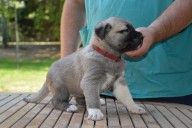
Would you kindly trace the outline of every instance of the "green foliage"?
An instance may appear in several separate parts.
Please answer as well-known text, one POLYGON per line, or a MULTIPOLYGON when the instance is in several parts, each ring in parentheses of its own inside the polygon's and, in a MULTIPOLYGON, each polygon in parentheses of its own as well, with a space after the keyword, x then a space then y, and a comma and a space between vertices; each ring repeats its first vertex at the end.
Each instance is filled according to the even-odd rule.
POLYGON ((1 14, 0 13, 0 18, 2 18, 4 13, 4 18, 6 18, 8 22, 9 30, 9 34, 11 41, 15 40, 14 29, 14 24, 15 12, 14 7, 15 3, 19 3, 24 2, 24 7, 17 8, 17 12, 18 22, 20 37, 21 41, 29 41, 33 40, 40 41, 58 41, 59 39, 60 23, 60 19, 62 11, 64 0, 1 0, 1 5, 7 5, 5 6, 0 6, 0 10, 1 14))
MULTIPOLYGON (((20 25, 20 28, 25 27, 25 29, 28 29, 28 31, 26 31, 26 34, 31 36, 32 37, 36 37, 36 40, 49 40, 53 41, 55 40, 59 40, 60 19, 61 14, 63 5, 63 1, 55 0, 40 0, 42 1, 37 0, 33 0, 33 1, 30 0, 26 2, 26 8, 22 9, 20 13, 22 14, 20 15, 26 17, 24 18, 25 22, 23 23, 26 25, 20 25), (34 30, 32 31, 29 30, 34 30), (28 25, 29 24, 31 25, 28 25)), ((22 18, 20 16, 20 22, 22 18)))

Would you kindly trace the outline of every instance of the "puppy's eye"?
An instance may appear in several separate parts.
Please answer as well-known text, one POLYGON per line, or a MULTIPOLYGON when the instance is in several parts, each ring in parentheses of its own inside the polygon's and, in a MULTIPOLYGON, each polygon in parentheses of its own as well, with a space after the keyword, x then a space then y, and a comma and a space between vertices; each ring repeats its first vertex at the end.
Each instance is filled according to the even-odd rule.
POLYGON ((125 30, 118 31, 118 33, 122 33, 127 32, 130 30, 128 29, 123 29, 125 30))

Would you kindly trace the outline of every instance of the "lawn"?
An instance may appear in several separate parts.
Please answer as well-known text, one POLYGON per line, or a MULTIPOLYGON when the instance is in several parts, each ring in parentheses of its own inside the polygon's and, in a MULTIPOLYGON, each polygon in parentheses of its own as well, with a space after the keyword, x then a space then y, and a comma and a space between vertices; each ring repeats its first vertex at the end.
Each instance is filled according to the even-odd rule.
POLYGON ((16 63, 14 59, 0 59, 0 92, 34 92, 38 91, 44 82, 45 80, 46 74, 50 66, 56 59, 44 58, 45 59, 27 60, 20 60, 20 66, 18 70, 16 67, 16 63))

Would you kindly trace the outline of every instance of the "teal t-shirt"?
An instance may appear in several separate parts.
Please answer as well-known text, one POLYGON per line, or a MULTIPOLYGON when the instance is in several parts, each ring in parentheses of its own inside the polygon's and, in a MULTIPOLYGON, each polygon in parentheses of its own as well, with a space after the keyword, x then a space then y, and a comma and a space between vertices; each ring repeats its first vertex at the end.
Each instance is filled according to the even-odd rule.
MULTIPOLYGON (((147 55, 142 58, 138 59, 133 59, 125 57, 124 58, 127 64, 126 69, 126 80, 132 95, 135 98, 145 98, 168 97, 184 96, 187 95, 192 94, 192 25, 189 26, 177 34, 157 44, 151 48, 147 55)), ((127 20, 132 23, 135 28, 140 27, 146 27, 152 23, 174 0, 148 0, 150 1, 142 0, 85 0, 86 8, 86 17, 87 25, 80 31, 82 42, 85 47, 89 42, 89 40, 94 31, 94 26, 99 22, 108 18, 112 16, 119 17, 127 20)))

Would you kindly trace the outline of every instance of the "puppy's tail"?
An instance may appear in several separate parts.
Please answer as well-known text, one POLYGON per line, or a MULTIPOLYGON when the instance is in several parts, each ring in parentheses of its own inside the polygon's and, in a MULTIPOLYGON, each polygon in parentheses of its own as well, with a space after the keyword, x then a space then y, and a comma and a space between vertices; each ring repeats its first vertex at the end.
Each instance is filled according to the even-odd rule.
POLYGON ((34 103, 38 103, 42 101, 40 100, 42 100, 49 94, 49 90, 47 85, 46 84, 45 82, 44 85, 42 87, 37 93, 30 96, 26 98, 24 98, 24 101, 34 103))

